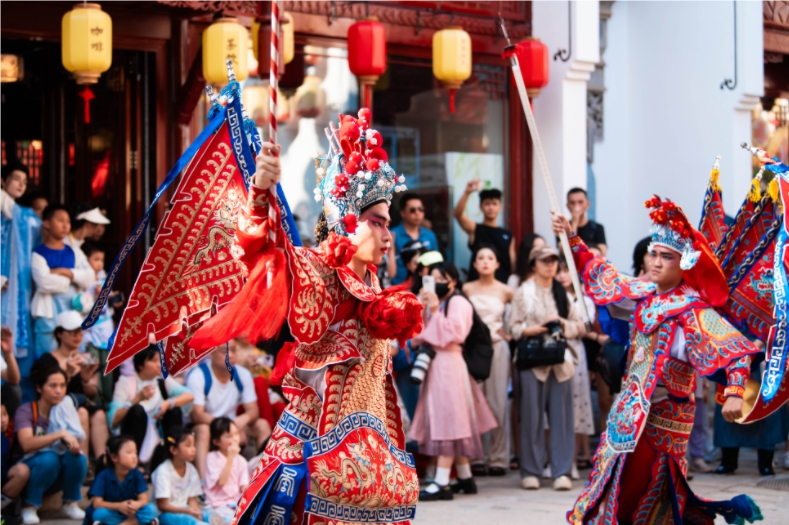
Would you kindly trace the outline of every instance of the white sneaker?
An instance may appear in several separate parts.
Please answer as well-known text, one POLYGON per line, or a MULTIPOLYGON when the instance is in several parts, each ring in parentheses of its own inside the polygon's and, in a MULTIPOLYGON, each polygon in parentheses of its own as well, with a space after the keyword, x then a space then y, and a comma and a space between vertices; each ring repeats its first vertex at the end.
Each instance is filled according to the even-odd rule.
POLYGON ((70 519, 79 520, 83 520, 85 517, 85 512, 78 506, 77 502, 72 501, 70 502, 64 503, 61 509, 62 514, 70 519))
POLYGON ((39 524, 40 520, 38 516, 36 507, 30 506, 26 506, 28 507, 23 507, 21 513, 22 521, 24 525, 32 525, 39 524))
POLYGON ((571 470, 571 476, 572 480, 580 480, 580 475, 576 465, 574 464, 573 463, 571 470))
POLYGON ((554 490, 561 491, 572 490, 572 481, 567 476, 563 475, 558 478, 553 482, 553 486, 554 490))
POLYGON ((521 485, 523 489, 528 490, 538 490, 540 487, 540 483, 539 479, 535 476, 528 476, 521 479, 521 485))
POLYGON ((551 473, 551 469, 550 465, 547 465, 543 471, 542 476, 545 479, 551 479, 552 477, 551 473))
POLYGON ((789 452, 786 452, 784 456, 783 463, 783 469, 788 470, 789 470, 789 452))

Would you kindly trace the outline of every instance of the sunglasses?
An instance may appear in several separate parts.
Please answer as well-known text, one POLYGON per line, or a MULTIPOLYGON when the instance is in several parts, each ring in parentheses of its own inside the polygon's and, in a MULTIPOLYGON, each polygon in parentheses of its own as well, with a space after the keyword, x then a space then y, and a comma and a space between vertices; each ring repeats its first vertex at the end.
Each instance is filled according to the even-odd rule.
POLYGON ((410 208, 406 211, 409 213, 423 212, 425 211, 423 207, 413 207, 415 208, 410 208))

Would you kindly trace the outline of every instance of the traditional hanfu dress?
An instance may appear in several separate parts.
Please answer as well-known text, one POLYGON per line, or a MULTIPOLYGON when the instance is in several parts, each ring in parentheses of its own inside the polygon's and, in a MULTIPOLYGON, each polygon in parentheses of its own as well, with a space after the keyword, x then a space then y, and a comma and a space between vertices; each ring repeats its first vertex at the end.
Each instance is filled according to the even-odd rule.
POLYGON ((35 360, 32 319, 30 306, 32 297, 31 257, 33 248, 40 243, 40 235, 41 221, 32 209, 18 205, 4 190, 0 190, 0 216, 1 240, 0 257, 2 269, 0 273, 0 284, 3 288, 0 297, 2 326, 7 326, 12 330, 14 343, 14 352, 22 377, 29 377, 29 370, 35 360))

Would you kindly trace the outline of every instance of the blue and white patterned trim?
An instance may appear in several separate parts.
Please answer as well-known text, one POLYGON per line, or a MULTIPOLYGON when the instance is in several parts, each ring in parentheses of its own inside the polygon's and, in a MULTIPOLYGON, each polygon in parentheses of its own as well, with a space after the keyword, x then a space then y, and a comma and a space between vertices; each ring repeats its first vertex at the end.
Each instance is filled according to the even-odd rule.
POLYGON ((281 428, 281 429, 294 437, 303 441, 313 440, 317 435, 317 429, 305 423, 285 410, 276 425, 281 428))
POLYGON ((306 499, 305 506, 307 512, 330 519, 345 522, 368 523, 394 523, 413 519, 415 515, 416 505, 404 505, 379 508, 361 507, 352 505, 338 504, 323 498, 318 497, 312 494, 308 494, 306 499))
POLYGON ((388 447, 390 452, 397 460, 411 468, 415 468, 415 463, 412 455, 396 447, 388 434, 385 423, 370 413, 364 412, 354 412, 344 418, 331 430, 318 438, 305 442, 304 453, 305 459, 327 453, 342 443, 347 436, 354 431, 364 428, 370 429, 378 433, 388 447))

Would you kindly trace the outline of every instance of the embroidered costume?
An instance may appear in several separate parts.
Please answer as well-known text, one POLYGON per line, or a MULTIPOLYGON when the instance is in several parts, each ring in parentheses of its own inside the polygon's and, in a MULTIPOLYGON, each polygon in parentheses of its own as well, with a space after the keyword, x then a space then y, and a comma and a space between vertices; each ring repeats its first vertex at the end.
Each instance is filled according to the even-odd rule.
POLYGON ((690 226, 682 211, 672 203, 655 198, 647 202, 654 224, 652 232, 653 244, 669 248, 681 255, 680 266, 684 271, 682 284, 669 292, 657 293, 655 283, 621 276, 611 264, 601 257, 594 257, 577 235, 570 238, 576 265, 581 269, 587 294, 600 307, 606 307, 614 318, 629 315, 630 331, 626 367, 621 393, 611 411, 593 462, 594 466, 584 489, 567 517, 570 524, 649 524, 689 523, 712 524, 716 514, 724 515, 729 523, 762 519, 758 508, 748 496, 741 495, 727 501, 706 501, 695 495, 687 484, 685 452, 694 420, 695 403, 690 396, 695 391, 697 374, 725 385, 725 396, 742 397, 752 355, 761 352, 715 310, 725 305, 729 297, 726 279, 715 257, 701 234, 690 226))
MULTIPOLYGON (((253 123, 246 118, 240 103, 240 88, 229 65, 230 84, 216 97, 209 91, 213 104, 207 127, 170 172, 157 192, 157 199, 184 169, 170 212, 164 218, 111 343, 108 372, 155 340, 160 350, 163 373, 180 373, 200 362, 210 351, 237 336, 253 342, 276 337, 285 321, 296 342, 287 344, 279 353, 271 383, 281 384, 288 404, 238 505, 234 523, 406 523, 413 517, 419 490, 413 457, 405 451, 405 438, 391 374, 390 340, 402 343, 422 330, 421 305, 412 293, 394 287, 382 292, 372 264, 361 278, 348 266, 357 250, 351 239, 363 211, 379 202, 390 204, 393 192, 406 190, 403 181, 388 164, 381 134, 369 128, 370 110, 360 109, 358 118, 343 116, 338 130, 331 126, 331 154, 316 159, 316 200, 323 202, 323 219, 315 233, 322 245, 317 249, 302 248, 284 195, 278 184, 266 191, 252 185, 254 156, 263 147, 253 123)), ((98 300, 82 327, 88 328, 98 320, 119 267, 147 227, 150 209, 113 264, 98 300)))
POLYGON ((251 272, 244 289, 234 301, 197 332, 191 344, 197 348, 211 347, 239 334, 253 339, 273 337, 285 316, 296 343, 281 349, 272 381, 280 381, 289 404, 275 428, 251 482, 238 504, 237 523, 329 523, 342 522, 385 523, 402 522, 413 518, 419 490, 413 457, 405 451, 405 438, 392 377, 389 339, 405 340, 421 332, 421 307, 413 294, 400 289, 381 290, 374 265, 370 265, 363 280, 347 266, 357 249, 348 236, 355 233, 359 216, 367 207, 379 202, 390 203, 393 192, 405 189, 385 158, 380 133, 368 129, 369 111, 362 109, 358 118, 343 116, 338 134, 333 134, 335 150, 329 156, 315 159, 319 182, 315 197, 323 202, 325 220, 316 232, 319 240, 325 237, 318 250, 295 247, 279 234, 275 245, 271 239, 268 193, 251 185, 248 203, 241 212, 235 238, 241 262, 251 272))

